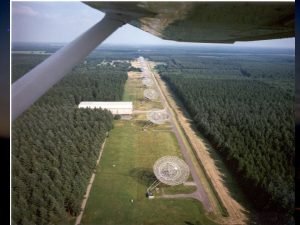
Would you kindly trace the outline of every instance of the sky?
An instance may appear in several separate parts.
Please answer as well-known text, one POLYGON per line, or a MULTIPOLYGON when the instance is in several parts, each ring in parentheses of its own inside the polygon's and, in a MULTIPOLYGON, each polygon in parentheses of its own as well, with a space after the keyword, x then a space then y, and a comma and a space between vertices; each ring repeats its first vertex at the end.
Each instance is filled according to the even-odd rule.
MULTIPOLYGON (((104 17, 103 13, 80 2, 12 2, 12 42, 42 42, 47 43, 51 42, 60 43, 70 42, 104 17)), ((195 45, 200 46, 211 46, 212 44, 202 44, 200 43, 194 44, 163 40, 157 37, 130 25, 124 25, 111 35, 104 43, 108 44, 127 45, 184 45, 191 46, 195 45)), ((233 46, 254 47, 283 48, 295 48, 295 38, 286 38, 284 39, 270 40, 264 41, 236 42, 233 46)), ((214 44, 212 46, 229 46, 222 44, 214 44)))

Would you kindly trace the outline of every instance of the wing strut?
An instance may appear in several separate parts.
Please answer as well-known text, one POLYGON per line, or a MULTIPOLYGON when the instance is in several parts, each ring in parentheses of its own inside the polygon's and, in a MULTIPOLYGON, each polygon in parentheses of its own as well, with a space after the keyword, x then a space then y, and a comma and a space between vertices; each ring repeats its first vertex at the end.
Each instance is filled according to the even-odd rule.
POLYGON ((103 19, 73 41, 69 44, 58 51, 12 84, 11 116, 12 122, 27 109, 40 97, 49 89, 66 75, 77 64, 83 60, 86 56, 109 36, 120 27, 128 22, 131 19, 121 16, 107 14, 103 19))

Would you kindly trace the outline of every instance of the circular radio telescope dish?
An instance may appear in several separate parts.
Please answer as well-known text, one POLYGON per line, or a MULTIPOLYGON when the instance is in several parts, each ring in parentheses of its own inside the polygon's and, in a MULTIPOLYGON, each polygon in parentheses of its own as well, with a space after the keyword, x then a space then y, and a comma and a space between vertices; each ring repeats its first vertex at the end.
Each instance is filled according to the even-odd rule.
POLYGON ((153 89, 146 89, 144 92, 144 97, 145 97, 151 100, 156 100, 158 97, 158 93, 153 89))
POLYGON ((151 121, 152 123, 157 124, 164 124, 168 119, 169 121, 169 114, 164 110, 155 109, 147 113, 147 119, 151 121))
POLYGON ((142 81, 144 85, 149 86, 147 87, 151 87, 153 84, 153 83, 152 79, 148 78, 144 78, 142 81))
POLYGON ((181 159, 175 156, 164 156, 156 161, 153 167, 154 173, 157 179, 161 182, 165 184, 173 186, 178 185, 183 183, 188 179, 190 172, 188 165, 181 159))
POLYGON ((143 78, 148 78, 149 77, 147 73, 143 70, 143 73, 142 71, 143 78))

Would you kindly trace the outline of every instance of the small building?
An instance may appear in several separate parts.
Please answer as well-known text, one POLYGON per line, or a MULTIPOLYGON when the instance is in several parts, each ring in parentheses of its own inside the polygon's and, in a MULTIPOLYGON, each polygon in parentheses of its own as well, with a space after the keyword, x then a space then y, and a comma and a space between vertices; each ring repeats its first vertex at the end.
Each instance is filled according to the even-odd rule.
POLYGON ((131 115, 133 111, 133 103, 131 102, 107 102, 89 101, 80 102, 80 103, 77 108, 92 108, 90 109, 99 108, 110 110, 113 115, 131 115))

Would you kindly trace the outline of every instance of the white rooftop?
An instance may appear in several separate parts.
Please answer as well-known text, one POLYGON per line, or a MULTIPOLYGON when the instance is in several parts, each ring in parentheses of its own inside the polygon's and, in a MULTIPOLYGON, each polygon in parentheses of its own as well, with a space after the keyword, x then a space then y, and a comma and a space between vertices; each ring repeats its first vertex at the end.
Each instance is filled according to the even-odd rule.
POLYGON ((88 107, 93 108, 120 108, 118 109, 127 108, 133 108, 133 106, 132 102, 123 102, 125 101, 119 102, 109 102, 89 101, 82 101, 84 102, 79 102, 81 103, 77 106, 80 108, 84 108, 88 107))

